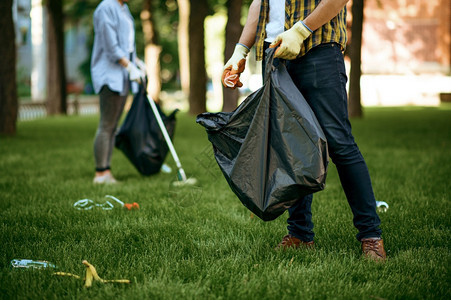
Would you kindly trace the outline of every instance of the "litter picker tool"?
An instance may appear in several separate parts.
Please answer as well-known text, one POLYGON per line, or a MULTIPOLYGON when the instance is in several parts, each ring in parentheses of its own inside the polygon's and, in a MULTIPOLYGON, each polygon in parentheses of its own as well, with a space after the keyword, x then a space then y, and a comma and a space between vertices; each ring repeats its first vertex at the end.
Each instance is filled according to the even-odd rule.
POLYGON ((178 156, 168 133, 154 101, 151 96, 147 93, 147 97, 153 112, 155 116, 162 133, 169 149, 178 169, 177 173, 177 177, 178 181, 173 183, 175 186, 192 185, 196 184, 197 180, 194 178, 187 178, 178 156))
POLYGON ((139 209, 140 208, 138 203, 137 202, 131 203, 125 203, 120 200, 117 198, 111 195, 106 195, 105 197, 112 199, 118 203, 123 207, 129 210, 135 209, 139 209))

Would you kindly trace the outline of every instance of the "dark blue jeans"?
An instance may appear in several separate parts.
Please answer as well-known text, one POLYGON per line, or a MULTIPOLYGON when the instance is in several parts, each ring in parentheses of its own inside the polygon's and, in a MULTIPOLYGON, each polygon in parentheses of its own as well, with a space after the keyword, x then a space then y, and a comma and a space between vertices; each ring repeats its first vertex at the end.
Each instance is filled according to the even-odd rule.
MULTIPOLYGON (((303 95, 315 114, 327 138, 329 155, 337 168, 341 183, 352 211, 354 225, 358 230, 357 239, 381 236, 380 221, 376 211, 376 204, 368 168, 351 132, 351 125, 348 118, 346 84, 347 78, 345 70, 343 55, 339 46, 334 43, 328 43, 316 47, 300 58, 286 62, 287 69, 293 81, 303 95)), ((289 233, 307 242, 312 241, 314 237, 311 207, 313 196, 309 195, 299 201, 289 209, 288 228, 289 233)))

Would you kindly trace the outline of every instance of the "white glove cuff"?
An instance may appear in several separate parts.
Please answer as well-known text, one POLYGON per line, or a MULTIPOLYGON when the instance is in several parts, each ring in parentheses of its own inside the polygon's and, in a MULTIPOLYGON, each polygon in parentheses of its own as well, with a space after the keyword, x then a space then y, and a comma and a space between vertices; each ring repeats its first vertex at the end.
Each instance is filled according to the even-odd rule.
POLYGON ((249 52, 250 51, 248 47, 243 44, 237 43, 234 50, 234 54, 237 53, 241 55, 244 59, 246 58, 249 52))

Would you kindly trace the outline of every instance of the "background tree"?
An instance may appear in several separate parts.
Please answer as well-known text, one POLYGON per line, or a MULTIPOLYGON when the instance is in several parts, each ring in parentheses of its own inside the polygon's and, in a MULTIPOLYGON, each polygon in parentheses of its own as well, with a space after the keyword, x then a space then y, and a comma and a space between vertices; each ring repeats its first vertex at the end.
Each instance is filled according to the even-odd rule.
POLYGON ((16 125, 18 109, 16 74, 16 54, 15 35, 12 11, 13 0, 2 0, 0 3, 0 12, 2 16, 0 19, 0 75, 0 134, 13 135, 16 133, 16 125))
POLYGON ((64 36, 64 21, 63 4, 61 0, 47 0, 46 5, 48 14, 47 23, 48 32, 47 37, 48 56, 47 59, 48 64, 47 71, 47 115, 62 114, 67 114, 67 108, 66 77, 65 67, 64 36))
POLYGON ((150 95, 155 101, 159 102, 160 93, 161 89, 160 62, 160 55, 162 48, 158 42, 158 35, 155 29, 154 16, 153 11, 152 0, 143 0, 143 7, 142 11, 140 15, 144 37, 144 54, 147 71, 148 79, 148 91, 150 95))
POLYGON ((360 86, 361 70, 361 58, 362 36, 364 13, 364 5, 363 0, 354 0, 352 3, 352 15, 351 38, 351 42, 349 48, 349 56, 351 61, 350 74, 349 97, 349 103, 348 108, 350 117, 356 117, 361 118, 363 115, 361 103, 361 90, 360 86))
POLYGON ((195 115, 206 111, 206 92, 207 76, 205 68, 205 62, 204 23, 209 11, 208 0, 192 0, 190 4, 190 10, 188 30, 189 46, 188 45, 189 57, 189 69, 190 77, 189 81, 190 85, 189 94, 189 113, 195 115))
POLYGON ((71 24, 75 27, 80 24, 82 24, 88 33, 87 38, 86 44, 85 44, 88 54, 85 60, 79 65, 78 70, 82 75, 85 81, 85 85, 91 86, 91 76, 90 69, 91 53, 93 45, 94 38, 93 29, 93 13, 96 7, 100 2, 97 0, 80 0, 76 1, 71 1, 67 3, 64 7, 65 15, 65 21, 71 24))
POLYGON ((176 0, 153 0, 152 12, 154 17, 153 19, 158 38, 158 45, 161 46, 161 53, 159 57, 159 61, 161 70, 161 89, 169 90, 173 89, 180 90, 180 77, 178 51, 178 35, 173 33, 177 32, 177 28, 179 19, 179 11, 176 0))
POLYGON ((190 4, 190 0, 177 0, 178 5, 179 17, 177 33, 178 39, 178 53, 179 59, 180 81, 182 90, 186 96, 189 96, 190 82, 189 51, 186 50, 189 48, 189 32, 190 4))
MULTIPOLYGON (((241 34, 243 28, 240 22, 241 18, 241 9, 243 4, 243 0, 228 0, 226 4, 227 10, 227 21, 225 33, 225 42, 224 59, 224 63, 226 63, 233 53, 235 46, 238 41, 241 34)), ((223 87, 223 104, 222 111, 232 111, 237 107, 239 95, 239 89, 231 89, 223 87)))

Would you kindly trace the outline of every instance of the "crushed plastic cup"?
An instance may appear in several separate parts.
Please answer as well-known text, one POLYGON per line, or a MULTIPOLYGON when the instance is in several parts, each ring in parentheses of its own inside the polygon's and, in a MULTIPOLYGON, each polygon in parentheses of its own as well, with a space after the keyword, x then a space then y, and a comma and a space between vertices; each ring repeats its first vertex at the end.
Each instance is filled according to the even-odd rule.
POLYGON ((82 199, 77 201, 76 201, 73 206, 77 209, 80 210, 89 210, 94 208, 95 207, 101 208, 103 210, 111 210, 115 207, 108 201, 103 202, 105 203, 97 203, 90 199, 82 199))
POLYGON ((47 261, 36 260, 26 259, 15 259, 11 260, 11 267, 16 268, 31 268, 35 269, 52 268, 58 268, 54 264, 47 261))
MULTIPOLYGON (((96 202, 90 199, 83 199, 76 201, 73 206, 75 209, 80 210, 90 210, 94 208, 99 208, 103 210, 111 210, 115 207, 114 206, 110 201, 106 200, 105 202, 101 203, 96 202)), ((120 206, 129 210, 136 210, 140 208, 138 203, 135 202, 131 203, 125 203, 115 197, 110 195, 106 195, 105 197, 116 201, 112 203, 118 203, 120 206)))
POLYGON ((377 210, 381 212, 385 212, 387 211, 389 207, 388 203, 387 203, 383 201, 376 201, 377 210))
POLYGON ((226 75, 224 79, 224 82, 226 86, 231 88, 236 86, 236 85, 239 80, 239 75, 237 74, 233 74, 231 75, 226 75))

